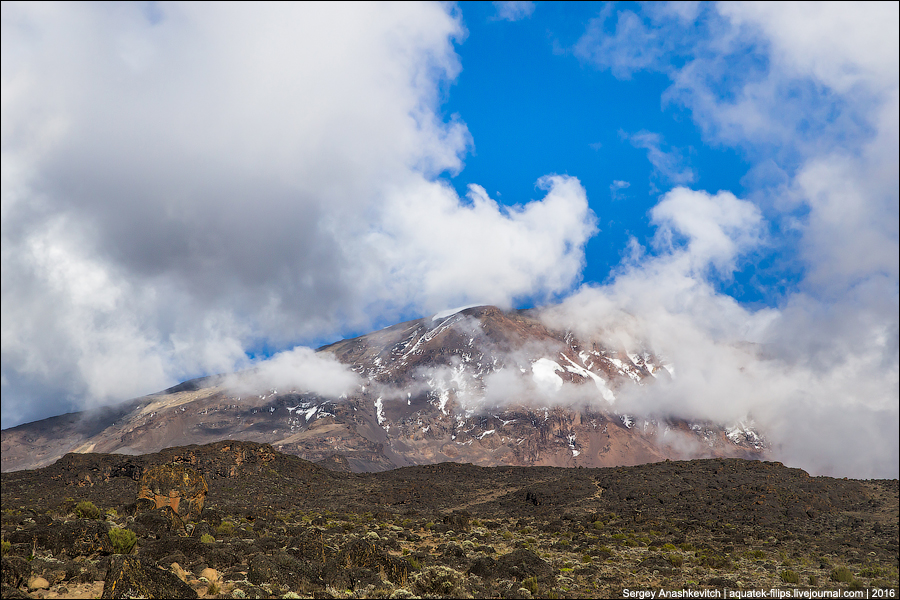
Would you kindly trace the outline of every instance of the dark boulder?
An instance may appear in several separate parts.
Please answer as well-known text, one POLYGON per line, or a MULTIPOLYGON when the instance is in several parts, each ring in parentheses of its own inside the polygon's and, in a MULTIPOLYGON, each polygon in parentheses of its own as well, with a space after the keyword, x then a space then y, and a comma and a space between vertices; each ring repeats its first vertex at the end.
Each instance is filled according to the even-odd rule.
POLYGON ((534 552, 527 549, 521 548, 502 556, 497 561, 497 570, 501 577, 505 579, 513 579, 523 580, 532 577, 544 578, 554 574, 554 569, 549 563, 542 559, 534 552))
POLYGON ((166 506, 159 509, 153 509, 138 513, 135 518, 134 523, 131 527, 136 534, 142 537, 146 537, 152 534, 158 537, 164 536, 172 532, 183 529, 184 524, 180 516, 170 506, 166 506))
POLYGON ((4 584, 2 586, 2 590, 0 590, 0 597, 7 599, 30 599, 31 597, 26 593, 17 588, 13 588, 4 584))
POLYGON ((339 570, 361 568, 383 573, 385 578, 396 584, 403 585, 409 577, 410 565, 408 561, 388 554, 368 540, 357 540, 345 546, 326 570, 330 572, 335 572, 339 570))
POLYGON ((65 562, 65 580, 74 583, 90 583, 99 579, 99 570, 93 563, 81 557, 65 562))
POLYGON ((468 574, 475 575, 484 579, 493 578, 497 576, 497 561, 489 556, 482 556, 475 559, 468 569, 468 574))
POLYGON ((297 550, 293 553, 301 558, 312 561, 325 562, 325 550, 324 537, 322 531, 317 528, 305 528, 292 538, 288 544, 288 548, 297 550))
POLYGON ((101 598, 197 598, 197 592, 171 572, 160 568, 153 562, 141 557, 117 555, 111 558, 101 598))
POLYGON ((59 524, 37 525, 10 533, 9 540, 13 543, 22 543, 35 544, 38 548, 50 550, 56 556, 65 551, 71 556, 88 555, 99 553, 111 553, 113 549, 108 534, 110 527, 108 523, 102 521, 86 520, 75 520, 59 524))
POLYGON ((188 564, 203 557, 209 546, 194 538, 172 536, 158 540, 146 542, 140 546, 139 555, 143 558, 160 562, 164 565, 168 565, 172 562, 179 562, 179 564, 188 564), (172 558, 178 555, 182 557, 179 561, 172 558))
POLYGON ((256 586, 265 583, 273 583, 291 590, 299 590, 310 584, 320 584, 320 571, 313 565, 307 562, 299 560, 288 554, 283 552, 273 556, 268 556, 264 554, 256 554, 250 559, 247 579, 256 586))
MULTIPOLYGON (((30 563, 21 557, 11 556, 4 556, 2 559, 2 585, 6 588, 17 588, 25 584, 28 580, 32 573, 32 569, 30 563)), ((4 591, 3 598, 7 597, 4 591)))

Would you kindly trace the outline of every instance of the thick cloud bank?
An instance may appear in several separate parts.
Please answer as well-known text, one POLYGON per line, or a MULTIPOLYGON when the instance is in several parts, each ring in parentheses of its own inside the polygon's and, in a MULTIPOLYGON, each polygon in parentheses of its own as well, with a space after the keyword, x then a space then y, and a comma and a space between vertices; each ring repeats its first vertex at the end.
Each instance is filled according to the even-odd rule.
POLYGON ((667 193, 650 214, 658 230, 653 249, 633 244, 631 255, 607 285, 587 287, 544 315, 548 322, 617 341, 626 347, 650 347, 675 364, 675 379, 637 390, 624 390, 618 405, 635 412, 730 421, 751 417, 770 438, 775 456, 820 474, 898 477, 898 142, 898 5, 725 3, 714 7, 653 5, 641 16, 630 11, 602 15, 590 25, 575 50, 583 59, 626 79, 638 70, 661 70, 673 80, 667 99, 686 105, 711 141, 740 146, 757 164, 745 179, 750 194, 744 199, 677 188, 667 193), (773 308, 752 310, 718 291, 750 256, 768 252, 799 259, 791 267, 804 271, 800 284, 773 308))
POLYGON ((583 187, 572 177, 549 177, 540 182, 546 198, 509 209, 500 206, 476 186, 464 200, 434 176, 459 170, 471 140, 460 118, 442 119, 439 110, 445 89, 461 69, 452 45, 465 31, 451 8, 436 4, 361 5, 351 10, 329 5, 139 4, 20 5, 3 3, 2 304, 3 426, 158 390, 185 377, 246 367, 246 350, 260 343, 276 347, 473 301, 512 306, 518 297, 547 298, 568 292, 580 280, 586 242, 595 230, 583 187))

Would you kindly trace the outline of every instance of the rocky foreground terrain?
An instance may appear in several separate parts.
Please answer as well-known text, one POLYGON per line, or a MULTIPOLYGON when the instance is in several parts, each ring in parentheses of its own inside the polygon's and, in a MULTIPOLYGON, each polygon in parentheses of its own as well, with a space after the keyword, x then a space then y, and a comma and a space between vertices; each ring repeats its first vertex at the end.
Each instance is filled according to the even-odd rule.
POLYGON ((449 463, 408 467, 376 473, 352 473, 340 456, 318 465, 258 443, 231 441, 169 449, 150 455, 69 454, 47 468, 2 474, 3 597, 131 597, 326 598, 497 597, 504 598, 621 596, 625 589, 885 589, 898 596, 898 481, 856 481, 812 476, 779 463, 729 459, 678 461, 614 468, 488 467, 449 463), (159 472, 185 480, 180 491, 159 483, 159 472))

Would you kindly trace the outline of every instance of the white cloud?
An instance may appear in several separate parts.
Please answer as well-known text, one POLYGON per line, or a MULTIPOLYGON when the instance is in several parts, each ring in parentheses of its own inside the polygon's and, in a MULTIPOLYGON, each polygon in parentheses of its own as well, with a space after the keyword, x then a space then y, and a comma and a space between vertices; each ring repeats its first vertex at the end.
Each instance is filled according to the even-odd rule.
POLYGON ((664 142, 660 134, 646 131, 641 131, 634 134, 622 134, 633 146, 647 150, 647 156, 655 171, 655 175, 662 178, 667 183, 678 185, 691 183, 697 179, 692 169, 687 166, 681 150, 674 148, 663 150, 664 142))
POLYGON ((625 195, 621 192, 629 187, 630 187, 630 183, 626 181, 620 180, 614 180, 610 186, 610 195, 613 200, 617 200, 622 199, 625 195))
POLYGON ((463 201, 434 177, 459 170, 471 137, 457 117, 443 120, 439 111, 445 89, 461 69, 452 43, 465 34, 454 8, 438 4, 364 5, 349 11, 323 4, 160 4, 151 15, 138 4, 37 5, 2 4, 2 133, 3 426, 160 389, 186 377, 248 366, 244 351, 261 340, 277 348, 413 313, 479 300, 509 305, 518 297, 546 298, 568 291, 579 279, 584 243, 593 230, 593 218, 577 180, 550 178, 545 199, 505 212, 478 190, 463 201))
POLYGON ((289 351, 281 352, 245 371, 227 377, 223 385, 239 393, 263 393, 274 390, 280 393, 294 392, 299 393, 311 393, 333 398, 352 392, 361 382, 357 374, 328 353, 318 354, 311 348, 299 346, 289 351))
POLYGON ((380 228, 371 231, 359 257, 360 277, 366 272, 391 272, 396 276, 383 281, 385 301, 405 295, 428 312, 473 301, 511 307, 514 299, 536 294, 547 300, 555 293, 569 290, 580 281, 584 261, 583 246, 595 231, 594 219, 583 188, 575 177, 548 176, 538 182, 547 194, 542 200, 511 208, 500 207, 479 185, 470 186, 467 205, 461 204, 452 189, 423 183, 418 193, 389 194, 384 208, 392 217, 379 220, 380 228))
POLYGON ((730 192, 720 192, 714 196, 702 191, 694 191, 680 187, 665 194, 661 200, 650 212, 653 221, 658 227, 656 237, 657 243, 670 247, 674 242, 673 237, 682 236, 687 238, 688 253, 695 272, 702 273, 705 266, 710 265, 722 272, 731 272, 735 270, 734 262, 739 254, 758 245, 761 239, 762 216, 759 210, 753 203, 738 199, 730 192))
POLYGON ((607 5, 600 15, 589 22, 586 32, 574 47, 575 54, 582 59, 592 63, 601 68, 608 68, 619 79, 631 79, 634 72, 657 67, 669 49, 666 40, 675 38, 665 36, 656 28, 648 27, 636 13, 628 10, 616 12, 615 32, 607 33, 605 24, 612 12, 611 5, 607 5))
POLYGON ((607 13, 590 25, 576 48, 584 58, 624 79, 641 68, 665 72, 673 82, 664 99, 685 104, 710 142, 737 146, 755 166, 745 182, 750 188, 744 200, 722 191, 715 196, 676 187, 650 213, 658 229, 655 256, 637 247, 609 285, 581 290, 547 318, 630 344, 646 344, 677 365, 675 380, 621 395, 622 406, 691 418, 738 419, 749 413, 770 436, 776 457, 820 474, 896 477, 898 460, 898 260, 898 95, 898 9, 896 4, 802 3, 767 5, 756 3, 722 3, 700 7, 696 14, 666 15, 653 7, 642 15, 619 13, 615 33, 604 32, 607 13), (803 271, 804 277, 777 307, 753 312, 717 290, 708 275, 727 275, 747 252, 762 251, 803 271), (778 239, 762 235, 769 227, 796 234, 778 239), (682 34, 685 21, 694 19, 697 26, 682 34))
POLYGON ((859 86, 890 94, 897 84, 900 65, 900 44, 896 24, 900 19, 900 7, 895 3, 785 3, 780 6, 743 2, 719 4, 716 9, 738 26, 745 25, 761 28, 772 47, 771 58, 791 75, 802 77, 810 76, 842 94, 851 92, 859 86))
POLYGON ((518 21, 530 17, 535 9, 535 3, 528 1, 497 1, 493 3, 497 12, 496 18, 500 20, 513 21, 518 21))

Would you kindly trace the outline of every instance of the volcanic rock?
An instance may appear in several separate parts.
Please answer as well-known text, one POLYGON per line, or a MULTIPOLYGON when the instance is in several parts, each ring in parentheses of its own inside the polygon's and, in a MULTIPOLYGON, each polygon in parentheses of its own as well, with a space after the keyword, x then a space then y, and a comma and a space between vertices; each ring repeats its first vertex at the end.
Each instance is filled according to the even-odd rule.
POLYGON ((174 574, 159 567, 154 563, 139 557, 118 555, 111 559, 101 598, 197 598, 197 592, 174 574))
POLYGON ((99 553, 111 553, 112 545, 108 535, 110 527, 108 523, 102 521, 86 520, 79 519, 60 524, 36 525, 28 529, 17 530, 9 536, 9 541, 13 543, 20 543, 31 544, 38 548, 47 549, 55 556, 65 552, 74 556, 81 555, 91 555, 99 553))
POLYGON ((717 581, 741 582, 748 589, 771 589, 782 584, 781 571, 791 567, 814 592, 833 588, 832 571, 846 568, 854 577, 846 586, 896 587, 898 491, 896 481, 864 481, 812 476, 779 463, 728 459, 661 462, 633 467, 569 469, 550 467, 483 467, 448 463, 408 467, 380 473, 336 473, 258 443, 228 441, 202 446, 172 448, 154 455, 78 454, 79 472, 119 474, 82 487, 67 477, 72 459, 42 469, 3 474, 2 492, 3 572, 3 597, 20 597, 32 576, 47 579, 51 594, 65 595, 61 588, 99 596, 101 581, 115 595, 125 580, 138 581, 124 594, 183 596, 185 590, 154 591, 146 581, 172 584, 173 562, 185 566, 180 572, 198 592, 204 588, 196 578, 209 568, 222 572, 220 588, 230 597, 283 597, 289 593, 310 596, 394 597, 449 595, 456 597, 619 597, 624 589, 648 584, 661 589, 714 586, 717 581), (139 483, 120 466, 130 464, 142 472, 171 463, 189 464, 208 481, 207 504, 191 531, 141 528, 146 516, 173 510, 170 506, 133 516, 139 483), (136 555, 115 556, 92 541, 50 556, 63 545, 49 531, 69 532, 59 540, 78 540, 76 533, 86 526, 87 540, 101 539, 109 524, 138 533, 136 555), (71 519, 73 503, 90 501, 103 513, 105 521, 71 519), (213 539, 195 537, 202 530, 214 532, 213 539), (90 554, 73 556, 78 547, 90 554), (530 502, 529 492, 543 501, 530 502))
POLYGON ((169 506, 184 523, 200 516, 208 490, 207 484, 203 476, 194 469, 182 464, 159 465, 145 471, 142 477, 137 506, 139 510, 158 509, 169 506))

